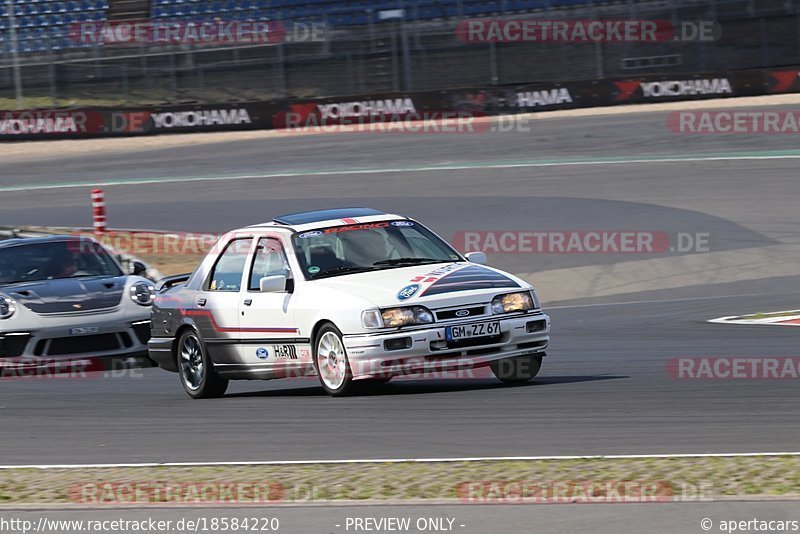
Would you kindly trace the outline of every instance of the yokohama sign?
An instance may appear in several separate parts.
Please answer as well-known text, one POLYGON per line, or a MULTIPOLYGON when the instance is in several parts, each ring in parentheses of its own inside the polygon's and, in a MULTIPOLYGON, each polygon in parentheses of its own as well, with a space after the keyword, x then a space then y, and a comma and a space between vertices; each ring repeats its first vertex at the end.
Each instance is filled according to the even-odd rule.
POLYGON ((647 100, 699 96, 717 96, 734 95, 734 90, 730 81, 726 76, 718 78, 700 78, 680 80, 658 80, 654 81, 634 80, 613 81, 617 94, 614 100, 619 101, 647 100))

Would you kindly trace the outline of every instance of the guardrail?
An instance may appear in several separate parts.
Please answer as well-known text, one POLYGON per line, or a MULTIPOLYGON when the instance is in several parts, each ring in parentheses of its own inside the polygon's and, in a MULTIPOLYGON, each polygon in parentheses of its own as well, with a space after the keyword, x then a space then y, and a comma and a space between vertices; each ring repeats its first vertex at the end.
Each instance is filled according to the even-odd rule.
POLYGON ((0 140, 26 140, 144 135, 237 130, 301 129, 311 127, 420 120, 450 114, 469 117, 655 102, 664 102, 800 92, 800 67, 706 72, 682 76, 640 76, 548 84, 530 84, 498 87, 492 86, 423 92, 362 94, 346 97, 319 99, 293 99, 232 104, 163 106, 130 108, 99 108, 52 111, 0 112, 0 140))

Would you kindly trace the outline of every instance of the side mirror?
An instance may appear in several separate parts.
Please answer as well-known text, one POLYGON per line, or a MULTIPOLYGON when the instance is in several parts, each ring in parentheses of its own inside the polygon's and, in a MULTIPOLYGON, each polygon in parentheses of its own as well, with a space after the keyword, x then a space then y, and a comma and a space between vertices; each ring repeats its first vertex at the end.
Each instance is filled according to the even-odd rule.
POLYGON ((285 292, 287 289, 287 277, 283 275, 276 275, 274 276, 269 276, 261 278, 259 282, 260 291, 265 293, 274 292, 285 292))
POLYGON ((466 254, 465 255, 466 259, 470 262, 478 264, 483 265, 487 264, 488 260, 485 252, 471 252, 466 254))
POLYGON ((135 276, 144 276, 147 271, 147 266, 140 261, 133 261, 130 265, 131 274, 135 276))

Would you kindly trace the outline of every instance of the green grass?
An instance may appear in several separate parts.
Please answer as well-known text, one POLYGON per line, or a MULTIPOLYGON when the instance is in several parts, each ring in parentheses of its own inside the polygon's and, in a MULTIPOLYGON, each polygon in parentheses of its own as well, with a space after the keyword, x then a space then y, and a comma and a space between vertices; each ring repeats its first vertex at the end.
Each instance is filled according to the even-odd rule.
MULTIPOLYGON (((800 497, 800 458, 791 456, 737 457, 551 460, 543 461, 495 461, 357 464, 316 464, 312 465, 102 468, 67 470, 12 469, 0 471, 0 501, 6 504, 80 503, 84 499, 75 495, 101 495, 103 504, 113 504, 116 497, 111 493, 93 493, 95 488, 116 487, 121 484, 133 484, 139 487, 152 487, 157 484, 259 484, 279 490, 269 502, 350 501, 464 500, 463 488, 466 483, 493 483, 502 488, 513 483, 526 483, 528 488, 595 484, 600 488, 605 484, 619 485, 624 482, 656 485, 667 499, 698 498, 694 491, 699 490, 703 498, 769 496, 800 497)), ((143 502, 175 502, 162 495, 146 498, 143 502)), ((594 489, 594 495, 602 495, 602 489, 594 489)))

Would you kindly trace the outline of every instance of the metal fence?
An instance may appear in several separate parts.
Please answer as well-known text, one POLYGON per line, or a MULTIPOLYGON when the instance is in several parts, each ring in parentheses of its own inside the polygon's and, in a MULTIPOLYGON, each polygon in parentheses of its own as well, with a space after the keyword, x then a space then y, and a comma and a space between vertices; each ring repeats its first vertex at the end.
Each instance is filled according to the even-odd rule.
MULTIPOLYGON (((637 75, 800 65, 800 21, 796 0, 762 0, 702 1, 674 0, 649 2, 627 2, 566 10, 551 8, 532 13, 502 15, 510 18, 563 19, 617 19, 687 21, 715 21, 722 34, 712 42, 602 43, 465 43, 455 35, 459 19, 418 22, 393 21, 350 28, 328 27, 321 41, 242 46, 204 46, 108 45, 87 49, 21 56, 21 81, 26 107, 247 101, 299 97, 316 97, 498 85, 583 80, 637 75)), ((0 62, 0 107, 13 107, 14 79, 10 56, 5 55, 0 62)))

